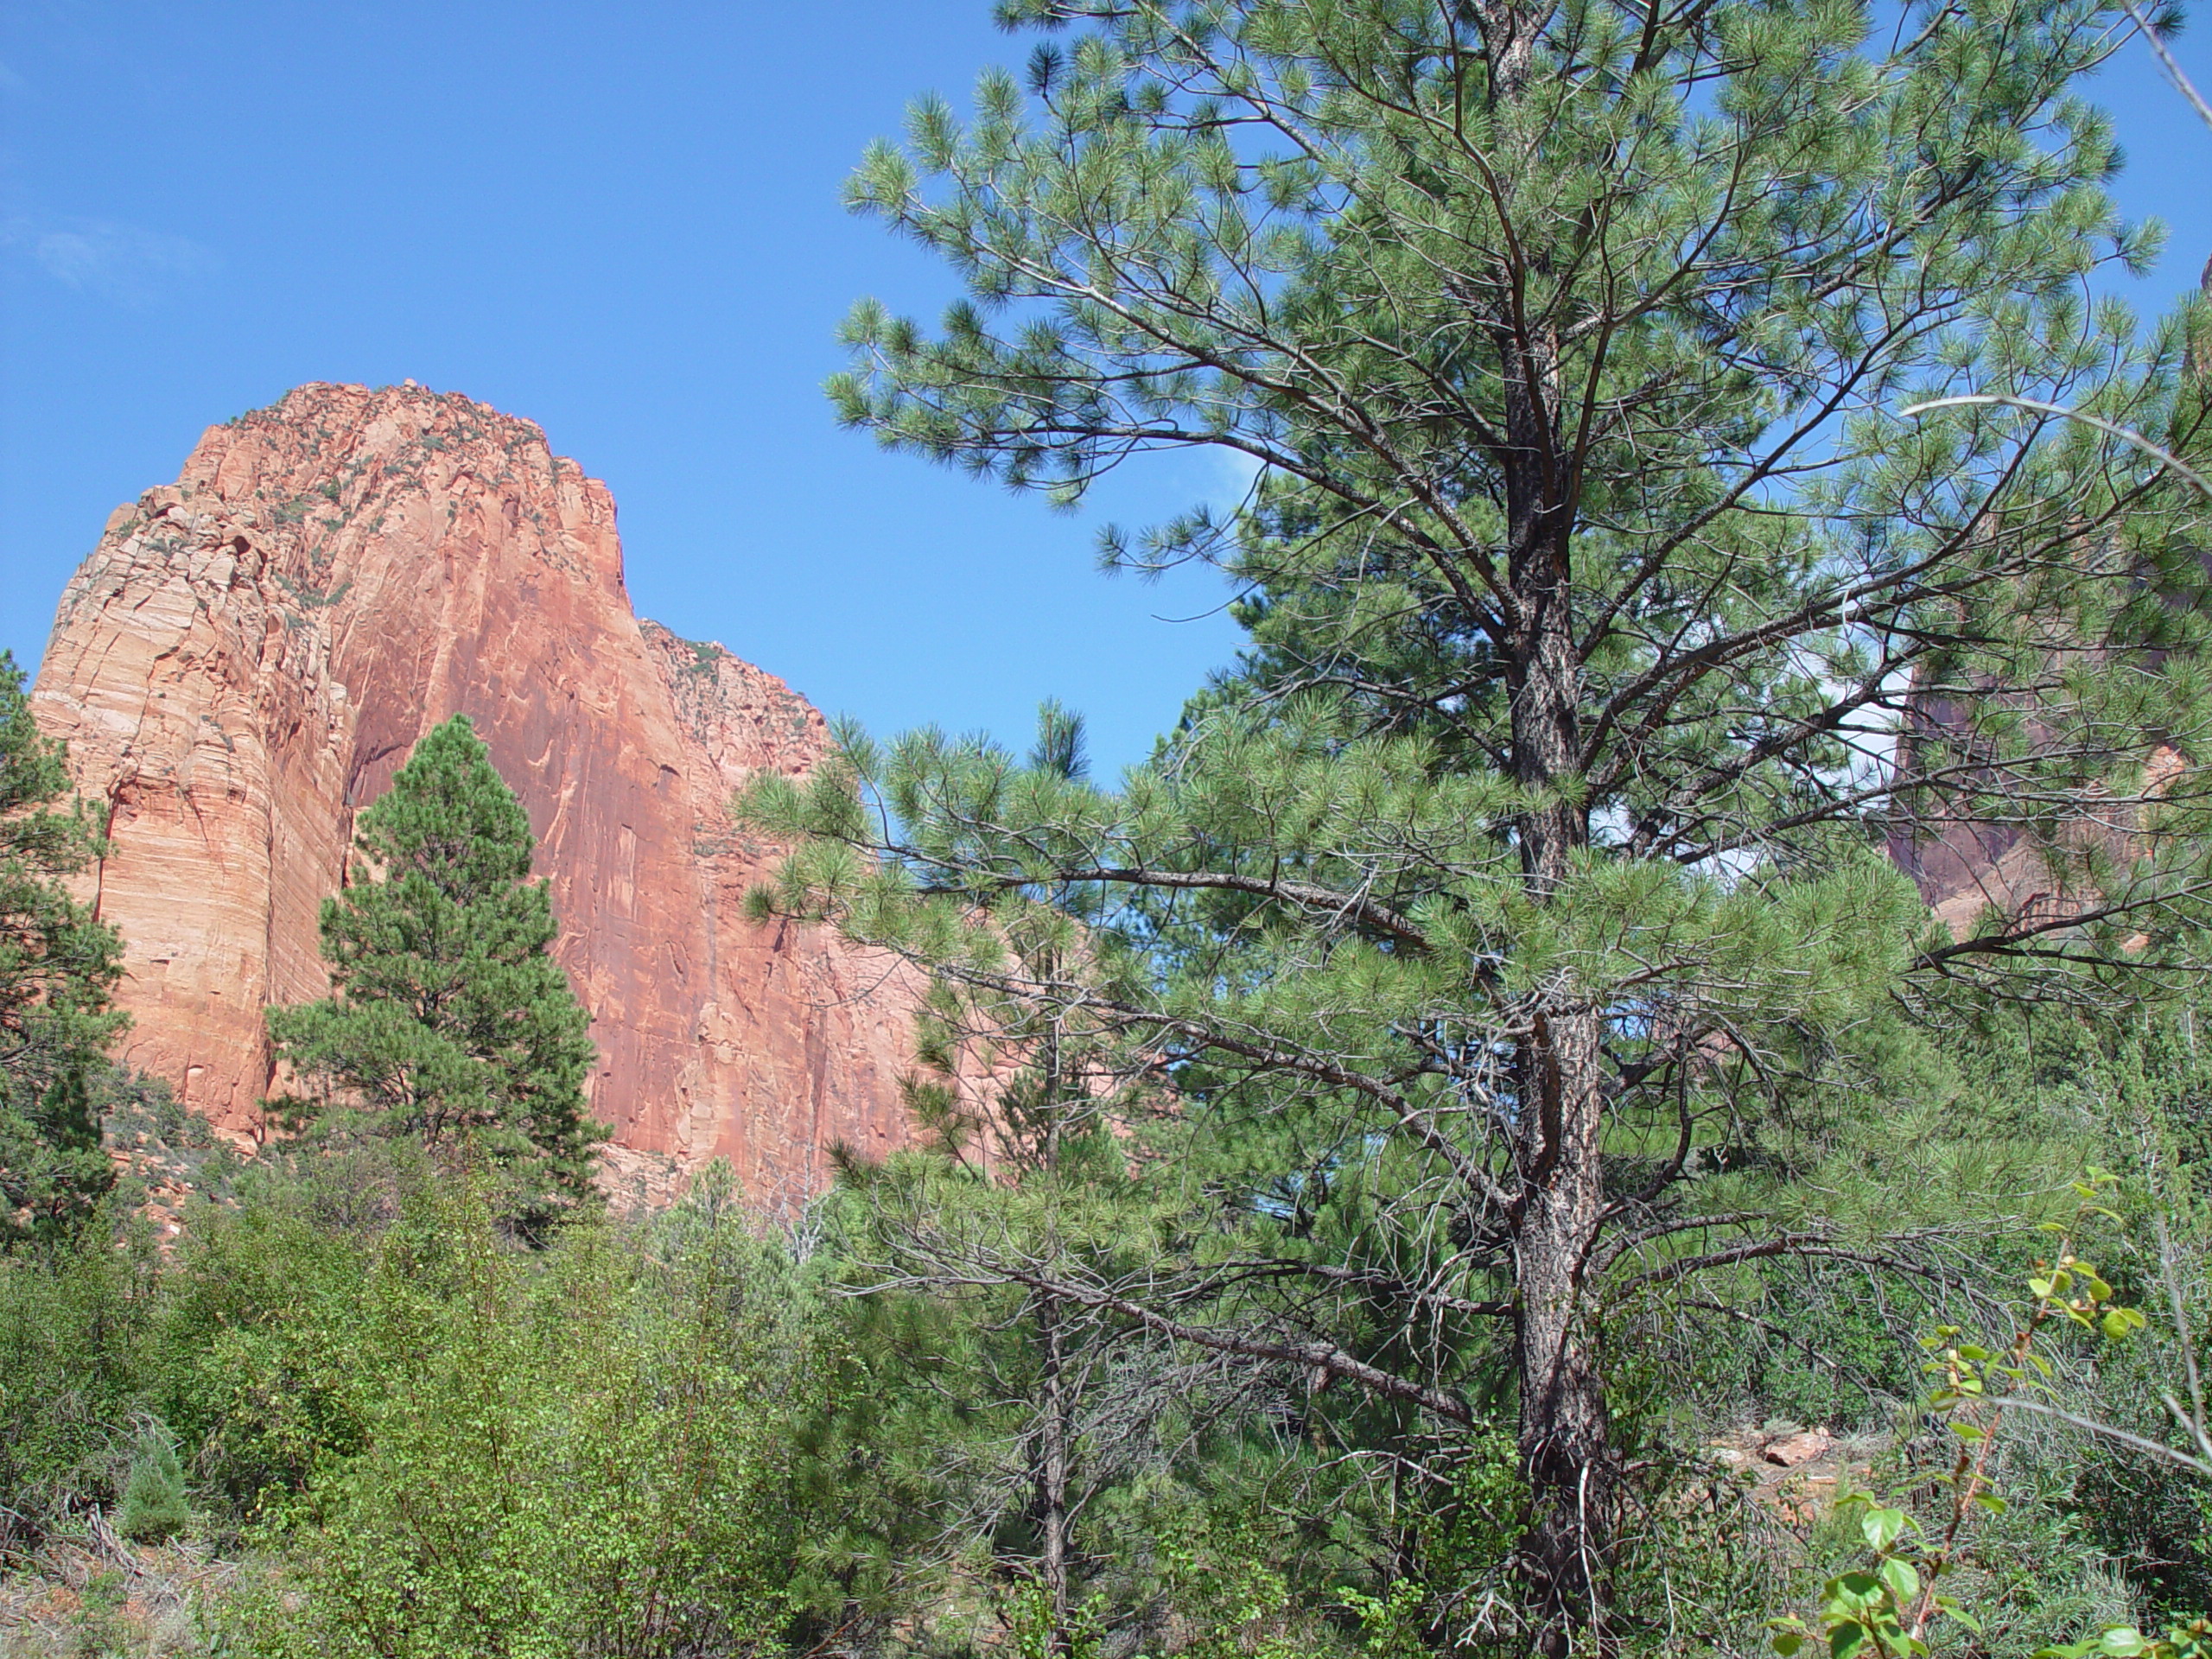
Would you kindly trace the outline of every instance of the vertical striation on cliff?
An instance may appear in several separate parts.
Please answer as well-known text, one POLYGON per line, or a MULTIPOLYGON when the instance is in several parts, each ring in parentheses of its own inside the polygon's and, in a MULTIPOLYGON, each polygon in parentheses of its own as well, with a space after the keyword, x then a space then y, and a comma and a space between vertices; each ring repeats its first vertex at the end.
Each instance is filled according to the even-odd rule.
POLYGON ((830 1141, 881 1151, 902 1133, 898 1089, 916 988, 904 973, 820 930, 746 922, 741 898, 774 854, 739 836, 726 813, 731 791, 760 768, 803 774, 824 750, 822 716, 771 674, 633 616, 609 492, 550 448, 540 428, 454 394, 316 384, 205 434, 176 481, 122 507, 65 591, 33 697, 41 727, 67 741, 81 791, 105 808, 111 852, 92 878, 101 917, 124 930, 129 976, 120 999, 136 1020, 123 1056, 223 1124, 250 1128, 273 1077, 261 1007, 321 995, 317 906, 346 877, 353 813, 383 790, 417 737, 454 711, 470 714, 529 812, 563 934, 557 952, 589 1009, 601 1058, 592 1103, 622 1147, 694 1162, 726 1155, 756 1195, 791 1194, 819 1185, 830 1141))

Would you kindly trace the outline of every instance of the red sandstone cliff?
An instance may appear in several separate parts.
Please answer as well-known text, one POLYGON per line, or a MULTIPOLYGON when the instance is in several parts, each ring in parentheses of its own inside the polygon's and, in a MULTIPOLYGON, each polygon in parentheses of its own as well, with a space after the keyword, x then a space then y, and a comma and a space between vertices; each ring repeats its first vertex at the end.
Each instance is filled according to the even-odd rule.
POLYGON ((116 511, 99 546, 67 587, 33 697, 41 726, 67 741, 81 791, 106 807, 111 852, 96 873, 99 912, 124 932, 128 975, 120 999, 136 1020, 120 1055, 225 1125, 248 1128, 272 1077, 262 1007, 321 995, 316 908, 343 879, 354 811, 382 791, 418 735, 454 711, 469 714, 528 810, 563 931, 557 952, 595 1019, 594 1108, 621 1146, 696 1162, 721 1154, 763 1198, 818 1185, 831 1139, 880 1151, 899 1137, 911 982, 821 931, 747 923, 740 899, 771 855, 734 832, 725 804, 752 771, 804 772, 823 750, 822 717, 771 674, 633 617, 608 490, 550 452, 541 429, 450 393, 314 385, 203 435, 177 481, 116 511))
MULTIPOLYGON (((2004 807, 2005 779, 1992 773, 1971 775, 1951 789, 1949 800, 1938 799, 1919 808, 1920 822, 1898 824, 1888 841, 1890 856, 1913 880, 1936 917, 1955 936, 1963 938, 1993 912, 2013 924, 2070 913, 2046 861, 2018 819, 2004 807)), ((2191 766, 2191 760, 2163 741, 2138 749, 2144 768, 2135 798, 2113 800, 2098 810, 2085 804, 2069 830, 2119 854, 2135 838, 2144 805, 2164 794, 2191 766)), ((1929 764, 1958 766, 1964 755, 1943 751, 1966 731, 1962 711, 1940 699, 1919 700, 1898 737, 1894 760, 1899 774, 1909 778, 1929 764)), ((2183 358, 2184 373, 2201 377, 2212 368, 2212 343, 2198 338, 2190 342, 2183 358)), ((2202 293, 2212 298, 2212 259, 2208 259, 2199 283, 2202 293)))

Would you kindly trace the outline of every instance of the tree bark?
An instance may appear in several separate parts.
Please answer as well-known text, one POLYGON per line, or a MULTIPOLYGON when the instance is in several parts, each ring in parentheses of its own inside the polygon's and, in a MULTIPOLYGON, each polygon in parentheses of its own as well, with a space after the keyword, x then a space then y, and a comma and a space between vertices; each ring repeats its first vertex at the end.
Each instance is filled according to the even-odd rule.
MULTIPOLYGON (((1558 1656, 1576 1647, 1605 1652, 1606 1581, 1618 1485, 1602 1379, 1580 1290, 1602 1220, 1601 1136, 1605 1106, 1602 1016, 1572 983, 1542 987, 1516 1058, 1516 1317, 1519 1457, 1533 1510, 1522 1560, 1533 1594, 1537 1652, 1558 1656)), ((1516 779, 1526 797, 1516 824, 1526 889, 1538 905, 1554 900, 1589 841, 1580 743, 1581 669, 1573 622, 1573 476, 1559 413, 1558 339, 1549 328, 1500 327, 1508 450, 1503 458, 1510 616, 1507 670, 1516 779)))
MULTIPOLYGON (((1068 1560, 1068 1516, 1069 1441, 1063 1311, 1057 1299, 1046 1295, 1039 1304, 1040 1351, 1039 1450, 1037 1468, 1037 1510, 1041 1535, 1041 1571, 1049 1624, 1048 1651, 1058 1659, 1072 1653, 1068 1560)), ((1040 1162, 1048 1179, 1057 1179, 1063 1138, 1065 1079, 1062 1020, 1057 1014, 1050 1023, 1044 1042, 1044 1095, 1046 1114, 1040 1162)), ((1059 966, 1055 957, 1047 966, 1056 974, 1059 966)), ((1052 1254, 1058 1255, 1055 1228, 1052 1254)))
MULTIPOLYGON (((1538 1623, 1537 1651, 1566 1655, 1579 1634, 1599 1652, 1605 1652, 1605 1590, 1618 1484, 1602 1378, 1581 1289, 1604 1214, 1601 1137, 1605 1105, 1601 1014, 1580 1005, 1580 989, 1565 984, 1544 991, 1516 1059, 1518 1190, 1515 1214, 1516 1370, 1520 1396, 1518 1451, 1532 1505, 1531 1528, 1522 1547, 1538 1623)), ((1551 768, 1557 759, 1570 762, 1573 701, 1558 690, 1556 676, 1578 671, 1539 648, 1530 676, 1531 728, 1523 747, 1523 784, 1546 795, 1522 821, 1526 877, 1540 903, 1554 894, 1586 836, 1586 820, 1580 804, 1556 797, 1569 778, 1551 768)))
POLYGON ((1599 1651, 1605 1651, 1606 1571, 1611 1546, 1618 1480, 1598 1357, 1581 1297, 1581 1277, 1602 1214, 1599 1132, 1602 1115, 1598 1020, 1588 1014, 1550 1017, 1523 1051, 1524 1170, 1515 1243, 1517 1272, 1516 1330, 1520 1407, 1517 1451, 1531 1497, 1531 1524, 1522 1547, 1538 1622, 1537 1650, 1548 1656, 1567 1653, 1578 1632, 1599 1651))
POLYGON ((1060 1308, 1050 1296, 1040 1300, 1039 1313, 1043 1361, 1040 1393, 1039 1451, 1037 1467, 1037 1510, 1041 1535, 1041 1575, 1046 1599, 1049 1652, 1060 1656, 1071 1652, 1067 1539, 1068 1438, 1064 1382, 1065 1353, 1060 1308))

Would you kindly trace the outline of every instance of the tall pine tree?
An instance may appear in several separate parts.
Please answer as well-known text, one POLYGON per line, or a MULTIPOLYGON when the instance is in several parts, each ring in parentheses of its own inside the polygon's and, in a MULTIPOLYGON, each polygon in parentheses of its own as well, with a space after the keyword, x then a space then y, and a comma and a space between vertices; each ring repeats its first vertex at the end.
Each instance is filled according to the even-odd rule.
POLYGON ((557 932, 547 882, 529 880, 532 840, 526 816, 465 715, 455 715, 423 737, 385 795, 360 816, 357 844, 377 874, 358 868, 352 886, 323 904, 320 929, 334 995, 314 1004, 270 1008, 268 1020, 280 1055, 302 1076, 325 1084, 324 1104, 363 1114, 378 1134, 416 1135, 448 1162, 474 1162, 499 1173, 507 1214, 531 1238, 593 1200, 592 1160, 605 1130, 588 1116, 584 1084, 595 1052, 586 1032, 589 1018, 548 950, 557 932))
MULTIPOLYGON (((1256 471, 1241 512, 1194 511, 1106 549, 1127 564, 1217 563, 1239 585, 1253 649, 1161 757, 1111 792, 928 733, 880 749, 855 736, 806 789, 764 782, 751 810, 771 833, 809 835, 775 898, 960 980, 1152 1034, 1178 1062, 1192 1148, 1250 1165, 1250 1203, 1215 1211, 1254 1268, 1058 1281, 1051 1294, 1195 1344, 1388 1401, 1450 1459, 1505 1404, 1528 1495, 1515 1585, 1541 1650, 1601 1649, 1622 1632, 1614 1588, 1635 1478, 1607 1338, 1746 1261, 1907 1253, 1911 1228, 1868 1231, 1799 1172, 1860 1135, 1869 1159, 1912 1153, 1865 1104, 1945 1099, 1912 1030, 1930 1010, 1994 994, 2101 1002, 2200 964, 2212 908, 2212 721, 2201 588, 2205 503, 2115 430, 2132 428, 2202 470, 2212 410, 2180 370, 2195 312, 2154 330, 2084 296, 2102 266, 2152 253, 2101 190, 2118 162, 2106 121, 2073 92, 2120 39, 2101 0, 1977 0, 1887 12, 1828 1, 1005 0, 1001 17, 1071 34, 979 84, 971 123, 931 99, 855 175, 850 202, 945 257, 969 289, 936 334, 868 302, 847 324, 855 364, 830 386, 842 417, 889 443, 1071 502, 1134 452, 1212 447, 1256 471), (2031 843, 2049 880, 1949 935, 1882 854, 1967 822, 2031 843), (1084 916, 1108 976, 1038 972, 1001 943, 1006 916, 1041 902, 1084 916)), ((1427 1633, 1443 1646, 1474 1638, 1471 1593, 1433 1601, 1427 1633)))
POLYGON ((0 652, 0 1243, 67 1234, 114 1182, 92 1096, 105 1046, 126 1020, 110 1007, 110 995, 121 973, 121 936, 69 896, 60 879, 82 871, 98 853, 99 840, 80 810, 54 808, 70 788, 62 745, 37 733, 13 657, 0 652))

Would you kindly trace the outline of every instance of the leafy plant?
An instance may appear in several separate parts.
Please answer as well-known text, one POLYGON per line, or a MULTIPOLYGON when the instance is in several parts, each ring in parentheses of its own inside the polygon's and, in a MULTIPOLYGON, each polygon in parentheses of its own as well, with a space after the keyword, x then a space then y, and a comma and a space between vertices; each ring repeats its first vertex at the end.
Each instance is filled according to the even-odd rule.
POLYGON ((797 1516, 786 1485, 791 1414, 804 1406, 809 1347, 780 1263, 745 1232, 746 1214, 683 1209, 636 1245, 601 1229, 572 1229, 543 1257, 504 1245, 486 1188, 440 1179, 410 1194, 403 1220, 382 1236, 342 1344, 331 1351, 360 1408, 364 1440, 353 1454, 328 1461, 264 1533, 284 1553, 279 1574, 238 1608, 235 1620, 263 1655, 399 1656, 610 1651, 645 1656, 740 1650, 772 1640, 791 1617, 797 1516))
MULTIPOLYGON (((2124 1341, 2145 1325, 2143 1314, 2114 1302, 2112 1285, 2074 1249, 2076 1232, 2089 1219, 2120 1220, 2102 1201, 2117 1180, 2108 1172, 2094 1170, 2074 1188, 2080 1202, 2072 1224, 2046 1224, 2056 1240, 2056 1255, 2025 1280, 2031 1302, 2011 1341, 1997 1348, 1966 1338, 1960 1326, 1943 1325, 1924 1341, 1936 1384, 1920 1403, 1923 1413, 1959 1443, 1948 1478, 1948 1501, 1939 1529, 1929 1532, 1903 1503, 1885 1503, 1869 1492, 1840 1493, 1838 1510, 1856 1517, 1870 1554, 1865 1565, 1833 1577, 1823 1586, 1813 1619, 1793 1616, 1773 1621, 1773 1646, 1787 1659, 1818 1637, 1834 1659, 1898 1659, 1930 1653, 1936 1625, 1945 1619, 1975 1628, 1963 1605, 1943 1592, 1942 1580, 1958 1562, 1977 1512, 2003 1512, 2006 1501, 1994 1488, 1990 1463, 2009 1409, 2049 1392, 2053 1374, 2046 1327, 2071 1326, 2112 1342, 2124 1341)), ((2102 1649, 2094 1642, 2082 1651, 2145 1652, 2139 1635, 2122 1626, 2097 1639, 2123 1645, 2102 1649)))

